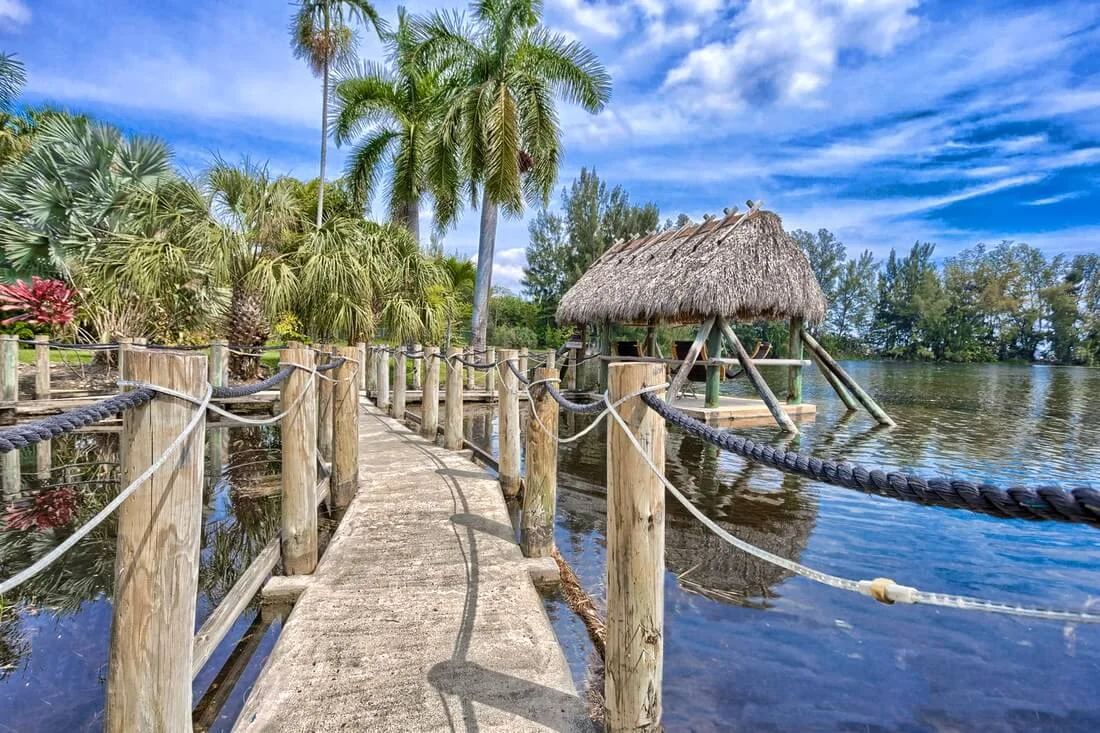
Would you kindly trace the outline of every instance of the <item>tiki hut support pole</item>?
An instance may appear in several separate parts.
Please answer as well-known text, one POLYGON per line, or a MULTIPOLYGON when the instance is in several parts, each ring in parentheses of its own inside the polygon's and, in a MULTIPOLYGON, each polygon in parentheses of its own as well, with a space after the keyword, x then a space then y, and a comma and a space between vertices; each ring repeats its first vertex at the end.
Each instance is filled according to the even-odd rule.
POLYGON ((684 361, 677 371, 673 379, 668 392, 669 401, 675 400, 686 383, 688 376, 704 345, 706 340, 714 326, 716 318, 712 316, 702 323, 684 361))
POLYGON ((651 319, 647 326, 646 333, 642 353, 647 356, 658 356, 656 343, 655 322, 651 319))
POLYGON ((50 357, 49 336, 45 334, 35 335, 36 372, 35 391, 35 399, 49 399, 51 390, 50 373, 50 357))
POLYGON ((779 426, 788 433, 798 434, 798 430, 793 421, 785 411, 757 369, 733 330, 723 318, 718 318, 718 326, 738 358, 747 377, 766 405, 779 426))
POLYGON ((438 347, 430 346, 424 348, 424 379, 421 406, 421 436, 434 443, 438 429, 439 401, 439 375, 440 371, 438 355, 438 347))
MULTIPOLYGON (((788 393, 787 400, 788 404, 802 404, 802 385, 803 379, 801 366, 791 366, 788 370, 788 393)), ((789 358, 801 360, 803 356, 803 347, 800 334, 803 321, 798 316, 790 319, 789 336, 789 358)))
MULTIPOLYGON (((554 525, 556 510, 557 476, 557 453, 558 405, 550 395, 545 383, 536 383, 531 388, 532 402, 527 431, 527 475, 524 489, 520 544, 525 557, 549 557, 554 549, 554 525)), ((535 370, 533 381, 558 379, 558 371, 553 368, 540 368, 535 370)))
POLYGON ((852 394, 879 423, 888 426, 895 426, 896 424, 889 416, 843 369, 811 335, 802 329, 801 333, 802 339, 810 351, 816 355, 816 361, 834 374, 834 375, 852 394))
POLYGON ((335 379, 333 399, 333 428, 334 436, 330 495, 336 507, 341 510, 348 506, 358 489, 359 449, 359 404, 358 373, 363 367, 353 362, 359 350, 355 347, 342 347, 337 352, 339 356, 345 357, 346 361, 330 373, 335 379))
POLYGON ((444 447, 451 450, 462 450, 463 444, 463 365, 456 359, 464 353, 461 348, 452 346, 447 349, 447 369, 444 434, 444 447))
POLYGON ((578 350, 574 348, 569 350, 568 357, 568 362, 566 376, 566 388, 571 391, 576 391, 577 387, 578 354, 578 350))
POLYGON ((806 353, 814 363, 818 370, 833 389, 844 404, 849 412, 857 411, 860 406, 858 402, 839 381, 835 374, 824 365, 812 349, 807 349, 806 353))
MULTIPOLYGON (((501 395, 498 404, 498 429, 499 437, 498 476, 503 493, 507 497, 513 497, 518 494, 520 487, 520 466, 521 456, 519 414, 519 380, 507 363, 502 363, 499 367, 501 386, 501 395)), ((515 349, 501 349, 501 360, 517 365, 518 353, 515 349)))
POLYGON ((394 386, 390 414, 395 419, 403 422, 406 406, 406 383, 407 379, 406 356, 406 347, 402 345, 396 348, 394 360, 394 386))
MULTIPOLYGON (((611 342, 611 323, 603 323, 598 328, 598 347, 601 357, 605 357, 610 356, 612 351, 611 342)), ((602 358, 598 360, 599 362, 599 376, 598 389, 601 393, 606 390, 608 386, 609 360, 602 358)))
MULTIPOLYGON (((706 378, 704 407, 709 408, 715 408, 719 405, 720 385, 724 370, 723 366, 715 364, 706 366, 706 378)), ((712 328, 707 341, 708 359, 721 358, 722 334, 719 329, 712 328)))
MULTIPOLYGON (((616 408, 646 456, 641 455, 617 420, 608 420, 607 437, 607 608, 605 688, 607 730, 613 732, 661 731, 665 548, 665 488, 648 463, 665 473, 665 423, 636 396, 616 408)), ((617 363, 609 366, 609 396, 612 404, 645 387, 665 383, 665 365, 653 363, 617 363)))
MULTIPOLYGON (((416 390, 421 389, 422 383, 422 371, 423 359, 417 358, 412 360, 412 370, 411 389, 416 390)), ((423 350, 422 345, 418 343, 413 345, 413 353, 420 354, 423 350)))

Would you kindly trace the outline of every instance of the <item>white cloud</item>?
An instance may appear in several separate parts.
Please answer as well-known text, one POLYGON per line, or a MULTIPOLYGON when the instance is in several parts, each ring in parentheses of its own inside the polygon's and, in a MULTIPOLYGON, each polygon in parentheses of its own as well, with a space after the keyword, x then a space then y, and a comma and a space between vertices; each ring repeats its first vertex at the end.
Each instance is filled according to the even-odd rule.
POLYGON ((1050 205, 1082 196, 1085 192, 1076 191, 1052 196, 1025 202, 1030 206, 1043 206, 1050 205))
POLYGON ((30 22, 31 18, 31 9, 21 0, 0 0, 0 25, 22 26, 30 22))
POLYGON ((626 31, 626 24, 629 19, 629 13, 626 6, 607 5, 600 3, 591 3, 584 0, 557 0, 559 4, 575 26, 609 38, 617 38, 626 31))

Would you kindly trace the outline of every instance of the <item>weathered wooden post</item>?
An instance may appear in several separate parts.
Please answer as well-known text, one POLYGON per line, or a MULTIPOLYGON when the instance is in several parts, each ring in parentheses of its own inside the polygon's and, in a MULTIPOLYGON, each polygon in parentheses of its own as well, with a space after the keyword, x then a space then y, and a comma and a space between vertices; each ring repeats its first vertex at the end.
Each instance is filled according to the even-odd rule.
POLYGON ((134 346, 143 348, 147 346, 149 340, 145 337, 135 337, 131 340, 134 346))
MULTIPOLYGON (((720 387, 724 366, 716 364, 706 366, 706 375, 704 407, 711 408, 717 407, 719 403, 720 387)), ((720 358, 722 351, 722 331, 712 328, 707 340, 708 358, 712 360, 720 358)))
POLYGON ((125 361, 127 353, 133 346, 133 338, 129 337, 119 337, 117 344, 117 360, 119 376, 123 373, 125 368, 125 361))
POLYGON ((607 389, 609 376, 608 371, 610 361, 607 357, 611 357, 612 349, 611 338, 612 336, 610 323, 599 324, 597 331, 600 357, 599 362, 599 373, 598 390, 602 392, 607 389))
POLYGON ((556 351, 553 349, 547 349, 545 355, 543 367, 550 369, 556 369, 556 351))
POLYGON ((460 450, 463 445, 463 371, 461 363, 456 358, 462 355, 462 349, 457 347, 450 347, 447 351, 447 367, 444 436, 444 447, 453 450, 460 450))
POLYGON ((388 350, 384 347, 378 349, 376 357, 377 371, 377 377, 376 406, 385 412, 390 406, 390 392, 389 388, 390 380, 390 359, 388 350))
POLYGON ((528 347, 522 347, 519 349, 518 364, 518 370, 524 379, 529 379, 529 351, 528 347))
POLYGON ((368 373, 367 345, 363 342, 359 342, 355 345, 358 351, 358 388, 364 391, 367 391, 368 373))
MULTIPOLYGON (((466 365, 466 388, 472 391, 476 388, 476 371, 474 367, 466 365)), ((472 348, 466 350, 466 360, 472 363, 476 363, 481 360, 474 354, 474 350, 472 348)))
MULTIPOLYGON (((180 447, 120 506, 118 517, 112 628, 108 664, 105 730, 113 733, 190 731, 192 708, 192 653, 195 628, 202 516, 204 421, 200 421, 180 447)), ((187 400, 160 395, 156 399, 124 412, 120 445, 121 483, 128 486, 158 460, 195 416, 196 406, 187 400)), ((207 358, 202 354, 138 349, 127 352, 122 379, 163 386, 201 399, 207 390, 207 358)))
POLYGON ((498 442, 500 454, 498 458, 498 477, 505 497, 513 497, 518 494, 520 487, 520 465, 521 457, 519 411, 519 380, 508 364, 517 365, 518 353, 515 349, 502 349, 500 353, 502 362, 499 367, 501 386, 501 394, 498 406, 498 442))
POLYGON ((345 358, 345 362, 333 371, 333 376, 337 380, 334 386, 333 430, 334 434, 330 494, 337 509, 342 511, 349 505, 358 489, 359 437, 359 381, 358 373, 363 367, 354 363, 361 351, 356 347, 341 347, 336 354, 345 358))
POLYGON ((487 364, 492 365, 484 373, 486 393, 490 402, 494 399, 494 395, 496 387, 496 375, 497 371, 495 367, 496 361, 496 349, 493 347, 487 347, 485 360, 487 364))
POLYGON ((281 537, 282 561, 287 575, 311 574, 316 566, 318 553, 316 501, 317 467, 316 455, 317 435, 317 402, 313 376, 309 371, 314 365, 313 351, 302 349, 284 349, 280 354, 280 362, 299 366, 281 384, 281 406, 288 411, 281 421, 282 447, 282 474, 281 537))
MULTIPOLYGON (((648 464, 647 459, 663 474, 665 463, 665 427, 663 419, 644 404, 640 397, 632 397, 616 408, 644 452, 641 456, 617 420, 609 420, 607 443, 607 614, 605 676, 606 723, 608 731, 660 731, 662 714, 663 618, 665 488, 648 464)), ((616 363, 609 366, 609 399, 614 403, 643 388, 666 382, 664 365, 652 363, 616 363)))
POLYGON ((370 397, 376 394, 378 371, 377 359, 379 355, 378 348, 374 346, 370 346, 367 350, 365 369, 366 376, 364 389, 368 397, 370 397))
MULTIPOLYGON (((333 394, 334 388, 332 378, 334 369, 316 376, 317 412, 317 448, 323 460, 332 461, 333 439, 333 394)), ((323 344, 317 347, 318 352, 316 356, 318 365, 326 364, 333 360, 334 345, 330 344, 323 344)))
POLYGON ((438 432, 439 382, 439 370, 438 347, 430 346, 424 348, 424 380, 421 404, 421 435, 430 441, 434 441, 438 432))
POLYGON ((733 330, 724 318, 718 318, 716 322, 718 327, 737 357, 747 378, 764 402, 779 426, 788 433, 798 434, 798 430, 790 416, 785 412, 767 383, 759 372, 733 330))
POLYGON ((35 448, 36 452, 36 474, 38 478, 44 480, 49 478, 52 472, 52 440, 43 440, 36 444, 35 448))
POLYGON ((891 426, 897 425, 890 417, 855 381, 809 333, 802 329, 801 334, 802 340, 816 357, 819 364, 827 370, 831 371, 834 376, 864 407, 880 424, 891 426))
MULTIPOLYGON (((803 346, 801 338, 803 319, 799 317, 791 317, 789 325, 789 341, 788 346, 789 358, 803 360, 803 346)), ((790 366, 788 370, 788 393, 787 400, 788 404, 802 404, 802 388, 803 384, 802 365, 798 366, 790 366)))
POLYGON ((569 349, 568 358, 567 377, 566 388, 572 391, 576 391, 577 385, 578 349, 569 349))
POLYGON ((406 354, 406 347, 402 345, 396 348, 394 360, 394 387, 390 412, 391 416, 398 420, 404 420, 406 405, 406 385, 407 377, 406 354))
MULTIPOLYGON (((419 358, 415 358, 412 362, 411 389, 416 390, 421 389, 422 383, 422 366, 423 360, 419 358)), ((418 343, 413 345, 413 354, 420 354, 423 350, 422 345, 418 343)))
POLYGON ((2 335, 0 339, 0 393, 0 397, 5 402, 13 403, 18 401, 18 371, 19 345, 16 335, 2 335))
POLYGON ((49 336, 45 334, 35 335, 36 374, 35 383, 35 399, 49 399, 51 390, 49 336))
POLYGON ((224 387, 228 385, 228 341, 224 340, 215 340, 211 342, 210 353, 208 364, 208 377, 210 384, 216 387, 224 387))
POLYGON ((533 384, 531 388, 532 401, 527 430, 526 470, 521 527, 521 549, 526 557, 548 557, 554 548, 554 524, 556 515, 558 406, 550 394, 546 384, 538 381, 557 379, 557 370, 552 368, 535 369, 533 384))

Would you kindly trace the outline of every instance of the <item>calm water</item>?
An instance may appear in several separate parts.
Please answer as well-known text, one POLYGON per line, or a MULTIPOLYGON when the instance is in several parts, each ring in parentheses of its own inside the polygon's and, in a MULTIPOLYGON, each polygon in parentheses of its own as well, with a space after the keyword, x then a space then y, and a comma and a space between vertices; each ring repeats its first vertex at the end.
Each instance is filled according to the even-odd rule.
MULTIPOLYGON (((102 729, 112 608, 110 601, 114 570, 116 526, 113 516, 42 574, 11 593, 0 616, 0 731, 98 731, 102 729)), ((280 460, 278 432, 252 428, 208 431, 203 541, 200 569, 197 626, 203 622, 255 556, 279 529, 277 482, 280 460)), ((117 493, 118 435, 111 432, 65 436, 52 442, 52 470, 48 476, 38 477, 34 447, 22 451, 23 479, 18 495, 6 487, 0 524, 0 577, 6 578, 53 548, 117 493)), ((204 730, 229 730, 279 631, 279 621, 253 626, 259 640, 257 652, 217 716, 202 698, 233 648, 257 618, 256 602, 243 614, 194 683, 194 693, 204 730)))
MULTIPOLYGON (((714 538, 668 498, 664 692, 665 724, 672 731, 1100 731, 1100 700, 1094 684, 1100 671, 1100 629, 925 607, 887 606, 795 577, 749 557, 714 538)), ((1077 609, 1100 603, 1100 532, 1091 527, 1006 521, 964 512, 913 505, 785 476, 672 432, 667 445, 667 474, 708 514, 740 538, 815 568, 853 578, 887 576, 922 589, 1077 609)), ((850 417, 814 370, 807 374, 806 398, 820 407, 817 418, 794 443, 801 451, 879 466, 912 468, 922 473, 988 478, 997 483, 1100 485, 1100 370, 1007 366, 953 366, 853 363, 845 365, 900 423, 893 431, 876 428, 864 412, 850 417)), ((558 544, 590 592, 602 602, 605 589, 605 433, 603 425, 578 442, 561 446, 558 544)), ((584 685, 590 646, 582 628, 564 605, 552 600, 548 609, 580 686, 584 685)), ((745 429, 758 441, 789 442, 773 428, 745 429)), ((588 423, 579 418, 562 420, 563 436, 588 423)), ((485 440, 485 420, 472 421, 474 437, 485 440)))

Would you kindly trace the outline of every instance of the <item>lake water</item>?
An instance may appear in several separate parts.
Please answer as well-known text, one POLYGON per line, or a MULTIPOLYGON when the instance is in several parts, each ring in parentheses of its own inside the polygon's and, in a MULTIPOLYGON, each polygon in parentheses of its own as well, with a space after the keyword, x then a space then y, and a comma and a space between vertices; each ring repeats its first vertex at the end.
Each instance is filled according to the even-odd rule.
MULTIPOLYGON (((669 731, 1100 731, 1100 699, 1094 686, 1100 670, 1100 629, 921 606, 883 606, 870 599, 817 585, 745 555, 712 536, 669 497, 666 524, 664 722, 669 731)), ((1002 520, 968 512, 910 504, 813 482, 752 464, 672 430, 667 441, 667 474, 698 506, 737 537, 820 570, 857 579, 886 576, 921 589, 1071 609, 1100 608, 1100 530, 1088 526, 1002 520)), ((865 413, 849 415, 814 369, 807 372, 805 398, 819 406, 817 418, 792 442, 772 427, 738 430, 757 440, 789 445, 818 456, 939 475, 987 479, 998 485, 1100 485, 1100 370, 992 365, 961 366, 846 362, 845 367, 898 421, 897 429, 878 429, 865 413)), ((557 543, 588 591, 602 603, 605 595, 605 426, 560 447, 557 543)), ((559 600, 547 607, 580 686, 584 685, 591 647, 582 626, 559 600)), ((580 416, 561 419, 563 437, 589 423, 580 416)), ((474 421, 474 436, 484 441, 485 425, 474 421)), ((733 383, 726 390, 744 395, 745 384, 733 383)))

